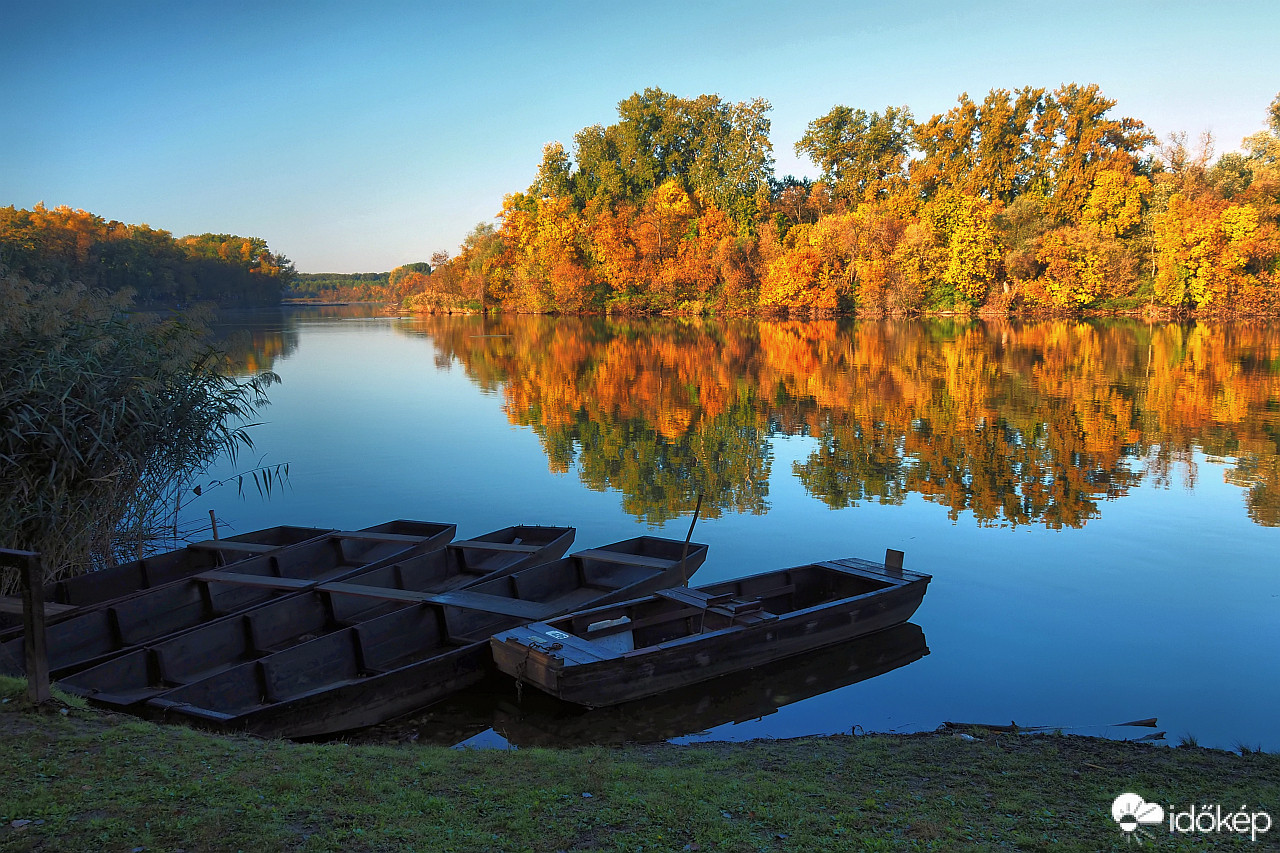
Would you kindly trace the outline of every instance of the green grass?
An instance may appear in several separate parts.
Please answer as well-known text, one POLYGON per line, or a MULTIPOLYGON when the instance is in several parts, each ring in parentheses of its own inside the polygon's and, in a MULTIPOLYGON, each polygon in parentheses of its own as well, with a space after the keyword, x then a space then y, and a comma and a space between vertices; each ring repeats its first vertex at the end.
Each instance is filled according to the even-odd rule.
MULTIPOLYGON (((1262 808, 1280 817, 1280 755, 1179 749, 1067 736, 978 733, 976 742, 945 735, 837 737, 727 744, 502 751, 454 750, 439 747, 306 744, 219 737, 176 726, 162 726, 92 710, 30 708, 21 697, 21 682, 0 682, 0 851, 160 850, 333 851, 394 850, 468 851, 643 850, 758 851, 870 850, 1122 850, 1128 845, 1108 812, 1114 796, 1132 790, 1163 804, 1213 802, 1262 808)), ((1258 843, 1211 836, 1178 837, 1159 827, 1158 850, 1201 850, 1213 845, 1264 850, 1277 834, 1258 843)))

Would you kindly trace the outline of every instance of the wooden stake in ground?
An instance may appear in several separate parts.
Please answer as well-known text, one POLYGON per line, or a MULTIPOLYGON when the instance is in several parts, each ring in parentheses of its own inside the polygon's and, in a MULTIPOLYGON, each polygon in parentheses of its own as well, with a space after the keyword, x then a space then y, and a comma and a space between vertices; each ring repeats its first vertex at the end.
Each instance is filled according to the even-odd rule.
POLYGON ((44 577, 39 553, 9 549, 0 549, 0 565, 8 565, 18 568, 21 573, 23 611, 25 666, 28 682, 28 697, 33 704, 41 704, 51 700, 45 628, 44 595, 43 591, 44 577))

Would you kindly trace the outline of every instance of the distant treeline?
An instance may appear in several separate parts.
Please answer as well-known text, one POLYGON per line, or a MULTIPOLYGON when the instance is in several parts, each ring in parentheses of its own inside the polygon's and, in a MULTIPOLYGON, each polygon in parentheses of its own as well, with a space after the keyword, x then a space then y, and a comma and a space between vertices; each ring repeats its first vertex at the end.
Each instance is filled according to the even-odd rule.
POLYGON ((386 301, 390 272, 377 273, 296 273, 287 294, 288 298, 317 300, 333 302, 355 302, 386 301))
POLYGON ((412 307, 444 307, 461 303, 532 312, 757 312, 797 316, 965 311, 1068 311, 1154 307, 1184 311, 1266 314, 1280 310, 1280 96, 1269 106, 1267 129, 1244 140, 1245 154, 1231 152, 1214 161, 1208 138, 1194 151, 1178 136, 1159 146, 1140 120, 1110 115, 1115 104, 1093 85, 1068 84, 1056 89, 993 90, 979 102, 963 94, 951 110, 918 123, 906 106, 871 112, 840 105, 812 122, 795 149, 821 168, 819 180, 774 176, 767 101, 729 103, 712 94, 686 100, 655 88, 635 94, 618 104, 619 122, 580 130, 570 150, 558 142, 547 145, 535 180, 527 190, 506 196, 497 228, 483 223, 467 237, 456 257, 438 256, 403 302, 412 307))
POLYGON ((276 305, 295 274, 292 263, 284 256, 271 252, 265 239, 224 234, 204 234, 175 238, 170 232, 143 225, 130 225, 64 206, 50 209, 38 204, 33 210, 0 207, 0 275, 14 275, 40 285, 70 281, 110 292, 132 289, 139 305, 184 305, 207 300, 223 305, 276 305))

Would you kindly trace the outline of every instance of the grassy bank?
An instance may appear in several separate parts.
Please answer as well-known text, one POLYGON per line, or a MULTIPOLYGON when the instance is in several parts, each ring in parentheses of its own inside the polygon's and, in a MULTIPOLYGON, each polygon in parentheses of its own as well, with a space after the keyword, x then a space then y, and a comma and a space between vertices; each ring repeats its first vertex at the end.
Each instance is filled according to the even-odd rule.
MULTIPOLYGON (((1111 802, 1120 792, 1135 791, 1160 804, 1217 803, 1280 814, 1280 755, 1166 748, 1076 737, 980 733, 976 740, 947 735, 837 737, 680 747, 667 745, 607 749, 480 751, 412 746, 303 745, 216 736, 80 708, 30 709, 21 697, 20 682, 0 682, 0 851, 399 850, 728 850, 1125 850, 1127 840, 1110 815, 1111 802)), ((1159 850, 1277 849, 1280 828, 1254 841, 1224 834, 1176 836, 1162 824, 1147 842, 1159 850)))

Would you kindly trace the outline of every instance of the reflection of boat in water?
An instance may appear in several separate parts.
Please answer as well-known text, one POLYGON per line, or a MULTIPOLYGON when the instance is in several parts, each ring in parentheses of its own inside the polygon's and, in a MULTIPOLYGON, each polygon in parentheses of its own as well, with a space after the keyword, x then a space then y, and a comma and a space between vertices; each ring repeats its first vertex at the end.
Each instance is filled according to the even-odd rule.
POLYGON ((784 658, 807 654, 822 647, 903 623, 914 614, 925 594, 931 576, 903 569, 901 551, 888 551, 886 564, 851 558, 818 562, 694 588, 665 589, 645 598, 576 612, 559 618, 510 628, 491 638, 496 668, 555 697, 590 707, 602 707, 642 698, 784 658))
POLYGON ((425 744, 454 745, 480 735, 490 727, 513 745, 521 747, 660 742, 699 733, 730 723, 740 723, 767 717, 783 707, 888 673, 929 654, 922 628, 908 622, 800 657, 778 661, 652 697, 606 708, 587 709, 527 688, 518 697, 516 685, 508 678, 493 677, 477 687, 410 717, 364 732, 359 739, 365 742, 413 741, 425 744))

